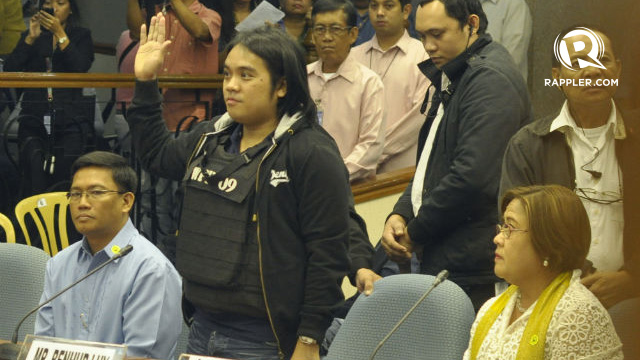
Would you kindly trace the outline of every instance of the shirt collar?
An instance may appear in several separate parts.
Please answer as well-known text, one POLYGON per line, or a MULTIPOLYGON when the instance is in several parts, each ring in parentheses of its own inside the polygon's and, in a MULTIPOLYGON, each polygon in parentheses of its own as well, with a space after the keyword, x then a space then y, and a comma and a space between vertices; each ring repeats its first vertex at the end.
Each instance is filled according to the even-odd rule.
MULTIPOLYGON (((392 46, 385 51, 387 52, 397 48, 405 54, 407 53, 410 47, 411 43, 411 38, 405 29, 404 32, 400 39, 392 46)), ((362 45, 365 47, 365 52, 372 51, 374 49, 382 53, 386 52, 380 47, 377 37, 377 33, 373 38, 362 45)))
POLYGON ((492 37, 486 33, 479 36, 477 40, 472 44, 462 53, 448 63, 444 65, 442 69, 438 69, 431 58, 418 64, 419 69, 434 83, 437 83, 440 72, 446 73, 453 83, 464 73, 468 65, 468 61, 473 58, 474 55, 487 45, 492 42, 492 37))
POLYGON ((359 12, 357 12, 357 20, 358 24, 363 21, 365 21, 369 19, 369 12, 367 11, 363 14, 361 16, 359 12))
POLYGON ((138 234, 137 230, 133 225, 130 218, 122 228, 110 242, 101 250, 92 255, 91 253, 91 249, 85 236, 83 236, 82 241, 81 251, 78 253, 86 255, 90 257, 98 256, 99 254, 104 253, 109 259, 113 257, 121 249, 130 244, 133 237, 138 234))
POLYGON ((225 146, 225 150, 229 153, 234 154, 240 154, 240 143, 241 143, 243 127, 242 124, 237 124, 234 128, 229 136, 228 140, 229 140, 228 144, 225 146))
POLYGON ((482 0, 480 1, 481 3, 492 2, 493 4, 497 4, 498 2, 498 0, 482 0))
MULTIPOLYGON (((558 116, 552 121, 549 132, 558 131, 564 133, 569 130, 576 132, 578 132, 578 127, 570 112, 568 105, 568 101, 566 99, 558 116)), ((613 129, 614 138, 618 140, 626 138, 626 132, 621 114, 616 108, 615 102, 611 100, 613 106, 607 121, 608 129, 613 129)))
MULTIPOLYGON (((346 59, 342 63, 336 71, 334 76, 327 81, 330 81, 336 77, 340 76, 344 78, 351 83, 354 82, 358 73, 357 63, 352 56, 350 52, 346 59)), ((322 60, 320 59, 308 68, 308 75, 313 74, 322 78, 323 77, 322 66, 322 60)))

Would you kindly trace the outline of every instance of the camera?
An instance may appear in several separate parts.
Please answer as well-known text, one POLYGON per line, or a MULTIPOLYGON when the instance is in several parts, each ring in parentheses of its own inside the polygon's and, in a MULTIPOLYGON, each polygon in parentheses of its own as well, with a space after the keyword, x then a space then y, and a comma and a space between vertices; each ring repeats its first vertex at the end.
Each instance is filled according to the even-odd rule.
MULTIPOLYGON (((41 10, 45 12, 50 14, 50 15, 54 16, 54 9, 51 7, 41 7, 40 11, 41 10)), ((48 30, 41 25, 40 27, 42 32, 48 32, 48 30)))

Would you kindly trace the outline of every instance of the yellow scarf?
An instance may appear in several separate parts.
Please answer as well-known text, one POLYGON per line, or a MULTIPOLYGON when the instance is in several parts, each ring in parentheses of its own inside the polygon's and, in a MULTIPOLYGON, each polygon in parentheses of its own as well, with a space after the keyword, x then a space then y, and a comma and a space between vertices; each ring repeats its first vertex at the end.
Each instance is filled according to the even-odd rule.
MULTIPOLYGON (((544 348, 547 330, 555 308, 569 286, 572 272, 565 272, 557 276, 545 289, 539 297, 537 303, 528 320, 518 349, 516 359, 544 359, 544 348)), ((517 286, 511 285, 491 306, 479 322, 474 335, 471 346, 471 359, 475 360, 482 344, 490 329, 499 315, 501 314, 512 295, 518 290, 517 286)))

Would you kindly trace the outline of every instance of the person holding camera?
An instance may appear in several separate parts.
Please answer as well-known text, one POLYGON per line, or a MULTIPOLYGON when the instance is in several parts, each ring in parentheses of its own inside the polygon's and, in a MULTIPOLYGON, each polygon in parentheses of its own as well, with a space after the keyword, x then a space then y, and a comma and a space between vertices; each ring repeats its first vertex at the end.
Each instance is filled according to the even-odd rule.
MULTIPOLYGON (((23 173, 23 196, 44 192, 59 181, 68 181, 68 175, 71 164, 75 158, 63 155, 74 154, 79 155, 84 152, 83 145, 93 123, 93 114, 88 112, 95 104, 85 107, 78 105, 82 98, 82 89, 48 88, 25 89, 22 95, 18 136, 20 148, 20 166, 23 173)), ((32 72, 83 73, 88 72, 94 59, 93 44, 90 30, 79 25, 80 15, 77 0, 44 0, 40 11, 30 18, 29 27, 22 35, 14 50, 5 61, 4 72, 32 72)))
MULTIPOLYGON (((150 17, 152 9, 155 13, 162 12, 166 20, 166 29, 167 39, 172 41, 160 70, 160 75, 197 74, 215 74, 219 73, 218 64, 218 45, 222 20, 219 14, 213 10, 208 8, 197 0, 132 0, 128 0, 127 15, 127 24, 133 39, 138 41, 140 27, 145 21, 145 17, 150 17)), ((183 130, 188 127, 189 121, 180 122, 184 117, 194 116, 197 120, 205 120, 207 113, 204 102, 212 103, 215 90, 171 89, 163 89, 165 123, 170 131, 183 130)))

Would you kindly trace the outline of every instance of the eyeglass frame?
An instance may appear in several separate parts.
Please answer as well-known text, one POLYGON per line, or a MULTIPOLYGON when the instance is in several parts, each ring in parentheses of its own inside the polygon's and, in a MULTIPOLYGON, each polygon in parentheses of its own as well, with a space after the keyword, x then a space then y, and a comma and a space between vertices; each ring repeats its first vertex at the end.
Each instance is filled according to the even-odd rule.
POLYGON ((79 191, 78 190, 66 192, 66 197, 70 202, 74 201, 78 201, 82 199, 86 195, 88 201, 94 200, 98 200, 102 198, 109 193, 125 194, 129 191, 125 191, 102 189, 93 189, 89 190, 79 191))
POLYGON ((622 193, 617 193, 610 191, 606 191, 602 192, 589 188, 576 188, 575 191, 577 196, 588 201, 599 204, 604 205, 608 205, 620 202, 623 202, 624 197, 622 193), (595 193, 595 195, 601 194, 607 196, 616 197, 615 199, 611 200, 600 199, 592 197, 588 194, 587 190, 595 193), (608 195, 607 193, 610 193, 614 195, 608 195))
POLYGON ((351 26, 347 26, 343 27, 336 25, 327 26, 321 25, 317 25, 311 28, 312 33, 316 36, 324 36, 328 32, 333 36, 340 36, 355 27, 351 26))
POLYGON ((503 224, 496 224, 496 235, 503 233, 505 237, 505 239, 509 239, 512 232, 527 232, 530 230, 524 229, 520 229, 514 228, 510 225, 505 223, 503 224))

